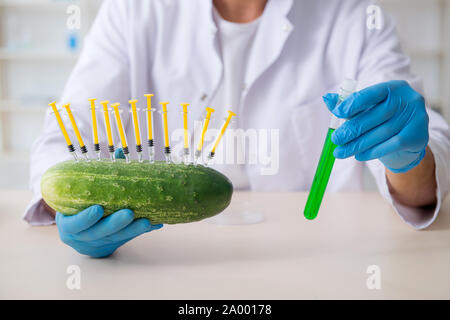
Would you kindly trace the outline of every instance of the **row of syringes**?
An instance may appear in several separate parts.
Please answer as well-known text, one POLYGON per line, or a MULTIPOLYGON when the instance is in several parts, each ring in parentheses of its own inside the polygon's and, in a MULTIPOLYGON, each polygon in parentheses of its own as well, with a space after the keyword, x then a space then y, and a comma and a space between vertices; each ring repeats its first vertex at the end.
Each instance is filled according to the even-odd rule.
MULTIPOLYGON (((112 129, 110 117, 110 111, 113 111, 114 116, 126 162, 130 162, 130 154, 126 136, 121 115, 122 110, 119 110, 120 103, 115 103, 111 104, 111 108, 108 107, 110 101, 101 101, 103 112, 109 153, 111 161, 115 161, 115 148, 113 140, 112 129)), ((152 107, 152 100, 153 94, 146 94, 147 102, 147 124, 148 150, 150 162, 154 162, 155 156, 155 146, 153 134, 153 113, 157 110, 152 107)), ((132 118, 136 144, 136 150, 139 162, 143 162, 141 134, 138 113, 141 110, 137 108, 138 100, 130 100, 132 118)), ((164 154, 167 163, 172 163, 168 124, 168 107, 169 102, 160 102, 164 133, 164 154)), ((63 108, 66 112, 78 141, 82 157, 85 161, 90 161, 87 148, 84 142, 69 104, 64 104, 63 108)), ((49 104, 52 109, 70 152, 77 162, 79 159, 56 104, 56 101, 49 104)), ((190 164, 189 132, 188 129, 188 103, 182 103, 184 141, 183 160, 185 164, 190 164)), ((101 160, 96 107, 96 99, 89 99, 91 107, 92 130, 93 134, 94 151, 97 155, 97 160, 101 160)), ((212 114, 215 110, 211 108, 206 108, 206 115, 197 148, 194 154, 194 164, 197 164, 200 157, 201 157, 206 134, 212 114)), ((219 133, 214 142, 208 157, 208 161, 213 159, 217 148, 221 140, 235 113, 228 111, 228 115, 223 124, 219 133)))

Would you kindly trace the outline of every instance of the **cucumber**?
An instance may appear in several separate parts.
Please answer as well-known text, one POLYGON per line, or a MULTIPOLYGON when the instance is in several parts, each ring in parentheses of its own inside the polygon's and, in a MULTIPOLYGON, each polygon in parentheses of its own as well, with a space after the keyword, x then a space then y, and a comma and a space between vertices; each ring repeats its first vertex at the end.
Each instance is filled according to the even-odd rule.
POLYGON ((187 223, 201 220, 215 215, 221 212, 229 205, 233 191, 233 187, 229 179, 217 171, 200 165, 170 164, 163 162, 151 163, 147 162, 141 163, 134 161, 127 163, 123 160, 109 161, 68 161, 59 163, 47 170, 41 179, 41 190, 44 201, 53 209, 66 215, 73 215, 95 204, 101 205, 104 209, 106 216, 121 209, 130 209, 134 211, 136 218, 148 218, 152 224, 168 224, 187 223))

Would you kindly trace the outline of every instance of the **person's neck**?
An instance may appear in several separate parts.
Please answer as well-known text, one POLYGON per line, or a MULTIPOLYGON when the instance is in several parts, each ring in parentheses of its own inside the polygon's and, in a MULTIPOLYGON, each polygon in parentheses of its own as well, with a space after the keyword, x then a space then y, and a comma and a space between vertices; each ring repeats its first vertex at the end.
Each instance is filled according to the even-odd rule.
POLYGON ((231 22, 242 23, 247 23, 255 20, 262 15, 266 4, 268 0, 213 0, 213 4, 222 18, 226 20, 231 22))

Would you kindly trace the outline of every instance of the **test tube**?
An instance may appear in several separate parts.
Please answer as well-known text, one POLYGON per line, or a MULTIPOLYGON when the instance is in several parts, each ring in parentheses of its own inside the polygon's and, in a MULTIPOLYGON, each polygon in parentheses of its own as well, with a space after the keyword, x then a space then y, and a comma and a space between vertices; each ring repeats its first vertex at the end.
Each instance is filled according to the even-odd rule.
POLYGON ((197 149, 195 153, 194 162, 194 164, 197 164, 199 158, 200 158, 202 151, 205 138, 209 123, 211 116, 211 115, 215 110, 211 108, 206 108, 206 112, 207 112, 204 122, 201 135, 197 149))
POLYGON ((52 109, 65 140, 69 151, 72 156, 73 156, 75 161, 79 161, 74 147, 71 141, 66 129, 63 121, 60 115, 56 105, 56 101, 49 104, 49 105, 52 109))
POLYGON ((115 162, 115 149, 112 134, 111 125, 109 115, 109 109, 108 107, 109 101, 101 101, 100 103, 103 107, 103 111, 107 136, 108 144, 108 153, 109 151, 111 161, 115 162))
MULTIPOLYGON (((332 117, 325 141, 318 165, 316 171, 304 211, 305 218, 312 220, 316 218, 328 183, 335 160, 333 153, 337 146, 331 141, 331 137, 334 131, 346 120, 340 119, 332 115, 332 117)), ((346 79, 341 86, 339 90, 339 99, 337 105, 341 103, 356 90, 357 82, 354 80, 346 79)))
POLYGON ((101 159, 100 146, 99 142, 98 127, 96 112, 96 108, 95 101, 98 99, 87 99, 90 101, 91 107, 91 112, 92 124, 93 134, 94 150, 97 155, 97 160, 100 161, 101 159))
POLYGON ((226 130, 230 123, 233 116, 237 116, 236 115, 234 112, 230 111, 228 111, 229 114, 221 128, 219 135, 217 136, 210 153, 208 156, 208 161, 212 160, 214 158, 216 149, 220 142, 226 130))
POLYGON ((121 119, 120 111, 119 109, 120 103, 115 103, 110 106, 113 108, 115 116, 118 132, 119 130, 120 141, 121 139, 122 149, 127 163, 131 162, 130 161, 129 151, 126 137, 124 129, 122 120, 121 119))
POLYGON ((143 161, 142 154, 142 146, 140 132, 139 122, 137 110, 137 104, 138 100, 130 100, 129 102, 131 105, 132 118, 133 120, 134 129, 136 144, 136 149, 138 157, 138 161, 141 162, 143 161))
POLYGON ((167 163, 171 163, 171 153, 169 137, 168 123, 167 112, 168 114, 167 106, 170 102, 159 102, 162 106, 162 116, 164 132, 164 140, 165 146, 164 150, 165 158, 167 163))
POLYGON ((188 108, 189 104, 187 103, 182 103, 181 105, 183 108, 183 114, 184 134, 184 150, 183 155, 184 163, 187 165, 189 162, 189 157, 190 153, 189 148, 189 140, 188 121, 188 108))
POLYGON ((154 95, 155 94, 147 94, 143 95, 147 98, 147 119, 148 139, 148 147, 149 159, 152 164, 154 161, 155 154, 155 150, 153 136, 153 119, 152 115, 155 110, 152 106, 151 99, 154 95))
POLYGON ((70 108, 70 104, 65 104, 63 107, 66 111, 74 131, 77 139, 79 143, 81 153, 82 153, 83 158, 87 161, 89 161, 89 159, 87 155, 88 151, 85 145, 79 130, 72 112, 70 108))

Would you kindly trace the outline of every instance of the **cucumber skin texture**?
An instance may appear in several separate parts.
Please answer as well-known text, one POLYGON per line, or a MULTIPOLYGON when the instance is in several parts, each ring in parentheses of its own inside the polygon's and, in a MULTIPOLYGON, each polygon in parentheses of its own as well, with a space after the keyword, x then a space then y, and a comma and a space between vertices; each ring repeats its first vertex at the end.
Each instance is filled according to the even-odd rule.
POLYGON ((124 159, 113 162, 107 160, 100 161, 81 162, 69 161, 59 163, 47 170, 41 179, 41 190, 44 201, 53 209, 66 215, 73 215, 93 205, 99 204, 104 208, 105 216, 122 209, 130 209, 134 211, 136 218, 148 218, 152 224, 168 224, 187 223, 201 220, 215 215, 221 212, 229 205, 233 191, 233 186, 227 177, 215 170, 200 165, 170 164, 158 161, 154 163, 133 161, 127 164, 124 159))

